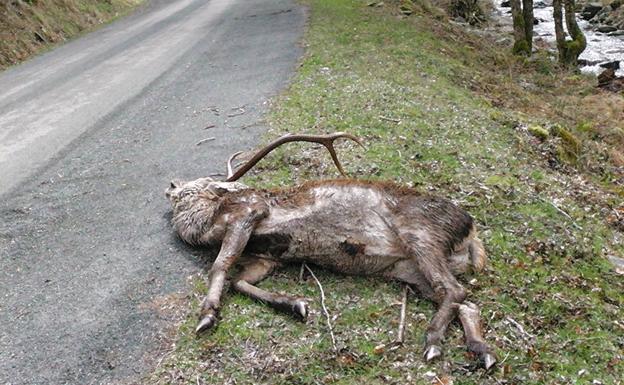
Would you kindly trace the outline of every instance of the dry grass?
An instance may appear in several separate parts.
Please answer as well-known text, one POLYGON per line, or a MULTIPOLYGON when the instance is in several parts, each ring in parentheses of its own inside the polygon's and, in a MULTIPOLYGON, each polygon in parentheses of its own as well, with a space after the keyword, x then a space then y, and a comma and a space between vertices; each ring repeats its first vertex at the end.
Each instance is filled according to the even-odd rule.
POLYGON ((97 25, 107 22, 127 12, 143 0, 100 0, 96 1, 80 0, 7 0, 0 2, 0 70, 24 61, 33 55, 92 28, 97 25))

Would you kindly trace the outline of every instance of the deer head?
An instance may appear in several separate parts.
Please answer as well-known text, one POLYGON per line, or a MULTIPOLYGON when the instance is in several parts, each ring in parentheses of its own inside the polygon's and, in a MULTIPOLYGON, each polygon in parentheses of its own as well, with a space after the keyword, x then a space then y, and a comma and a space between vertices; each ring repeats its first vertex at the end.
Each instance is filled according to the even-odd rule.
POLYGON ((173 212, 172 222, 175 229, 185 241, 191 244, 198 244, 203 233, 213 226, 214 218, 223 197, 226 193, 241 191, 250 187, 236 181, 241 177, 263 158, 276 148, 288 142, 310 142, 322 144, 329 151, 334 163, 342 175, 346 176, 336 154, 333 143, 338 138, 348 138, 363 146, 358 138, 349 134, 340 132, 328 135, 298 135, 286 134, 258 151, 234 173, 232 163, 240 152, 234 154, 228 159, 227 166, 228 172, 226 181, 218 181, 208 177, 201 178, 187 182, 176 180, 171 181, 170 185, 165 191, 166 196, 172 204, 173 212))

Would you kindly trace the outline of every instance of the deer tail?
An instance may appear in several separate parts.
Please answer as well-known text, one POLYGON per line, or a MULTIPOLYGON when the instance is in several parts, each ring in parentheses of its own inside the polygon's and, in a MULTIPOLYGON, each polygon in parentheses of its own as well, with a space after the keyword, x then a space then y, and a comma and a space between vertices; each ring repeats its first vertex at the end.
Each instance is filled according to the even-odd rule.
POLYGON ((472 265, 475 272, 482 271, 485 267, 487 263, 487 256, 481 240, 477 237, 475 235, 469 246, 469 251, 472 265))

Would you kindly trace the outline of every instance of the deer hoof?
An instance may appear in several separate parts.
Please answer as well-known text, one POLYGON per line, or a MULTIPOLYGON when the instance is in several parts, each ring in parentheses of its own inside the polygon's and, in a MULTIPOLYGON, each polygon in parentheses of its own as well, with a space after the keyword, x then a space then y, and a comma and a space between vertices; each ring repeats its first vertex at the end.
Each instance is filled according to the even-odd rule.
POLYGON ((211 328, 215 325, 217 320, 215 315, 213 314, 206 314, 200 321, 197 326, 195 331, 197 335, 199 335, 204 332, 211 328))
POLYGON ((302 321, 303 321, 307 320, 308 314, 308 305, 306 301, 304 300, 296 300, 292 308, 293 312, 296 317, 302 321))
POLYGON ((495 356, 493 354, 489 353, 485 353, 482 357, 485 369, 488 370, 495 365, 497 361, 495 356))
POLYGON ((427 347, 424 354, 426 361, 430 361, 440 356, 441 356, 442 352, 440 348, 436 345, 429 345, 431 346, 427 347))

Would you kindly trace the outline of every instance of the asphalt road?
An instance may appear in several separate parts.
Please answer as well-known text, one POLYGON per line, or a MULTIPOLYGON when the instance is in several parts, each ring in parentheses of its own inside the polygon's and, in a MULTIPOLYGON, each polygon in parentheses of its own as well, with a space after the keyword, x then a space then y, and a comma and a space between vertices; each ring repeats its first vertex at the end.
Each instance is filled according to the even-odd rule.
POLYGON ((164 190, 172 178, 193 178, 224 171, 228 154, 254 146, 263 131, 262 118, 268 100, 286 85, 302 52, 299 42, 305 21, 305 11, 290 0, 155 0, 132 15, 0 74, 0 384, 88 384, 133 382, 145 374, 159 349, 160 338, 171 322, 150 304, 188 290, 186 277, 202 269, 198 251, 183 246, 172 233, 164 190), (215 140, 197 143, 212 136, 215 140))

